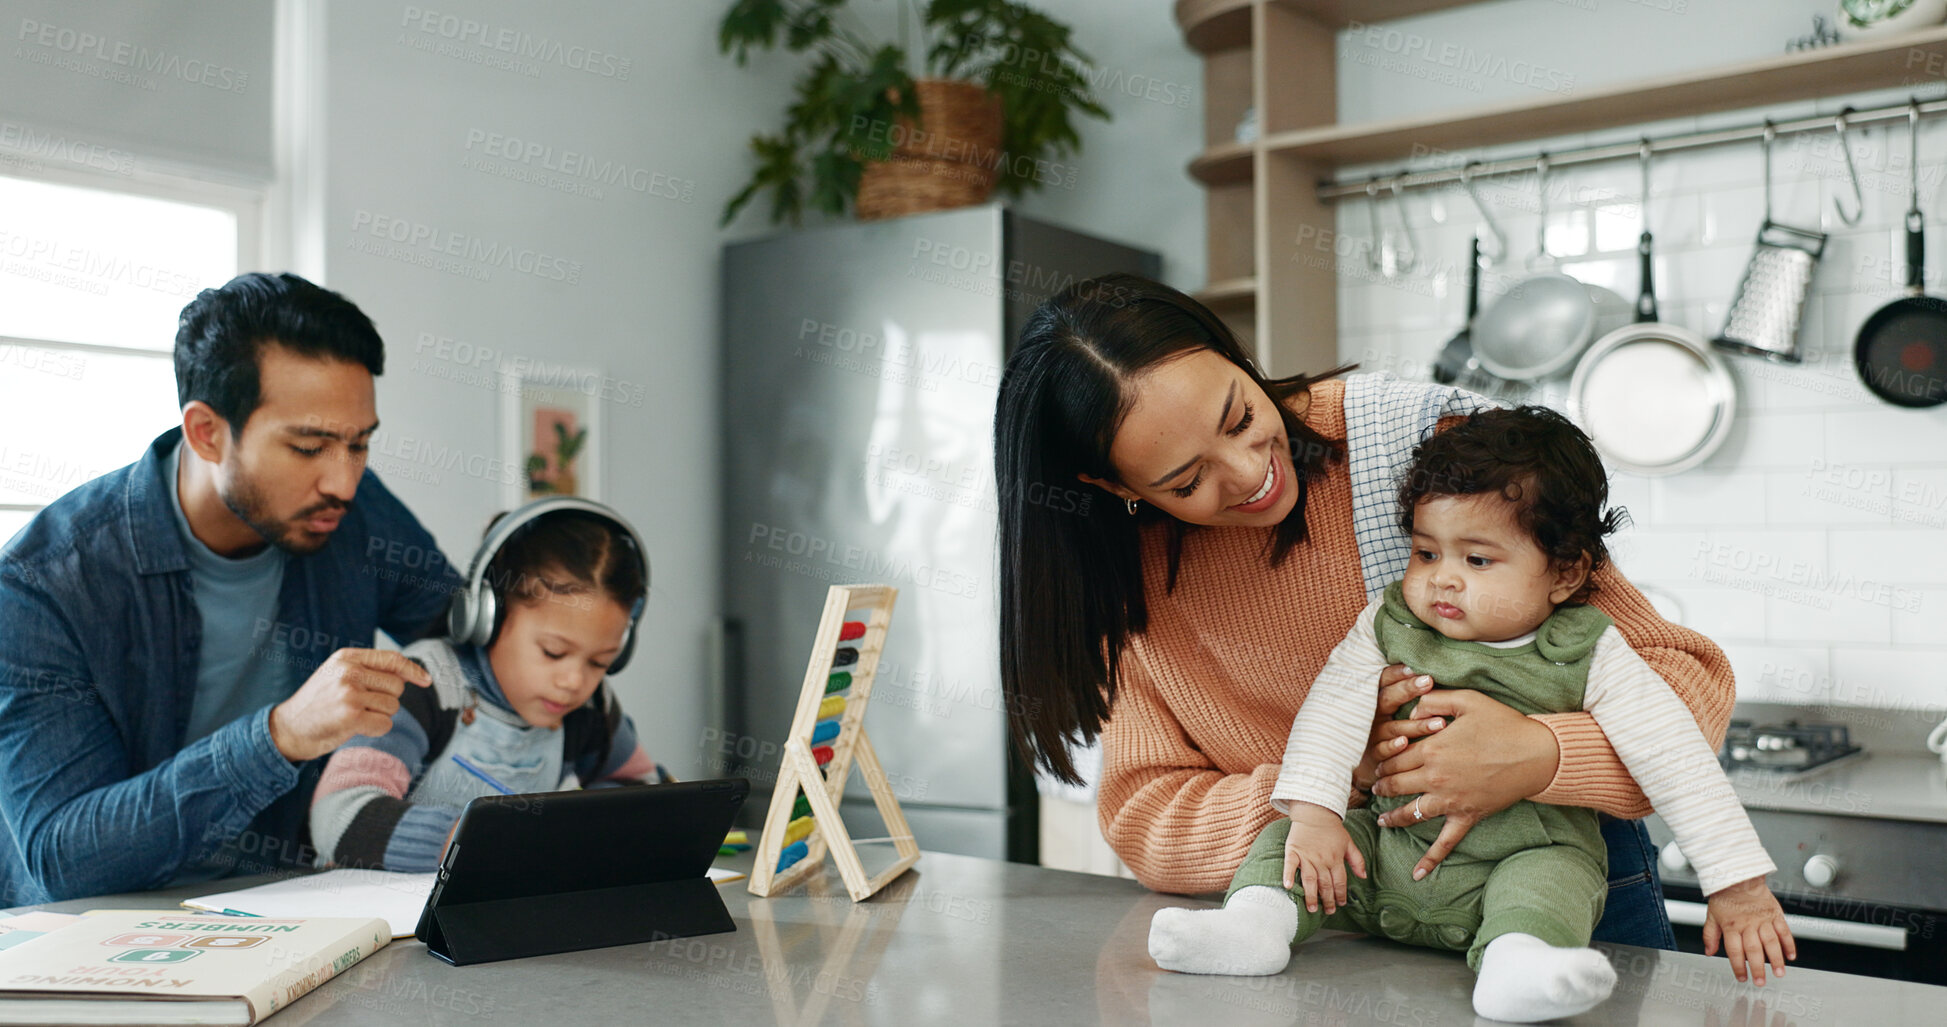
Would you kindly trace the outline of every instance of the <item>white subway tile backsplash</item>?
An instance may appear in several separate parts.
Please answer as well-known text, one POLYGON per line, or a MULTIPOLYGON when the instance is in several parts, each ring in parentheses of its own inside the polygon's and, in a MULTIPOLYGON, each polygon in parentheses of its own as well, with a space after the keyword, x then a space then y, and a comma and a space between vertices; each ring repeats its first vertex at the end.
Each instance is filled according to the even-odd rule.
POLYGON ((1765 582, 1770 593, 1765 596, 1768 640, 1775 644, 1790 644, 1809 638, 1817 638, 1836 643, 1886 643, 1891 641, 1891 610, 1887 604, 1858 599, 1848 592, 1837 591, 1829 585, 1818 587, 1818 579, 1811 579, 1807 586, 1801 587, 1782 581, 1765 582))
POLYGON ((1799 411, 1772 413, 1754 411, 1740 414, 1734 421, 1722 447, 1701 466, 1712 470, 1727 471, 1738 469, 1795 469, 1805 467, 1809 461, 1825 457, 1826 441, 1822 413, 1799 411))
POLYGON ((1707 533, 1701 530, 1670 530, 1641 525, 1611 548, 1614 563, 1631 581, 1673 587, 1694 584, 1693 573, 1702 553, 1708 550, 1707 533))
POLYGON ((1937 530, 1920 527, 1905 526, 1878 528, 1836 527, 1830 530, 1829 544, 1833 570, 1875 582, 1917 586, 1938 582, 1947 583, 1947 537, 1937 530))
POLYGON ((1849 347, 1843 352, 1824 351, 1808 345, 1799 364, 1777 364, 1752 357, 1726 355, 1738 383, 1740 403, 1750 412, 1802 416, 1811 412, 1834 409, 1856 409, 1879 404, 1858 380, 1849 347))
POLYGON ((1737 699, 1742 702, 1770 702, 1809 704, 1829 701, 1832 691, 1832 677, 1826 650, 1822 648, 1754 645, 1734 642, 1720 645, 1731 662, 1736 679, 1737 699))
MULTIPOLYGON (((1947 646, 1947 585, 1934 585, 1918 588, 1903 588, 1896 590, 1892 612, 1892 641, 1901 644, 1947 646)), ((1947 687, 1938 691, 1941 702, 1947 703, 1947 687)))
POLYGON ((1941 707, 1944 698, 1939 678, 1939 668, 1947 664, 1947 647, 1861 647, 1839 646, 1831 651, 1831 689, 1833 701, 1839 704, 1901 709, 1941 707))
POLYGON ((1793 471, 1769 471, 1764 473, 1766 500, 1767 524, 1774 527, 1824 525, 1888 525, 1890 520, 1883 506, 1874 502, 1871 497, 1860 493, 1843 479, 1830 480, 1809 465, 1804 469, 1793 471))
POLYGON ((1750 258, 1750 247, 1742 245, 1722 245, 1708 248, 1664 253, 1658 259, 1658 295, 1672 302, 1703 302, 1713 300, 1728 300, 1733 296, 1750 258))
POLYGON ((1765 605, 1764 596, 1738 589, 1714 587, 1700 588, 1677 588, 1659 589, 1666 593, 1676 602, 1682 613, 1681 622, 1722 645, 1730 641, 1761 642, 1766 639, 1765 605))
POLYGON ((1938 463, 1947 452, 1947 406, 1916 410, 1878 404, 1870 409, 1832 412, 1824 415, 1827 453, 1833 462, 1848 461, 1896 463, 1938 463))
MULTIPOLYGON (((1894 467, 1889 497, 1891 518, 1895 524, 1935 529, 1947 529, 1947 466, 1915 468, 1894 467)), ((1943 464, 1947 464, 1947 454, 1943 454, 1943 464)))
MULTIPOLYGON (((1701 223, 1698 244, 1705 246, 1729 245, 1739 242, 1755 242, 1764 211, 1762 187, 1754 185, 1722 189, 1705 193, 1700 197, 1701 223)), ((1780 205, 1784 197, 1774 195, 1774 217, 1783 222, 1796 224, 1780 205)))
POLYGON ((1699 471, 1692 473, 1652 479, 1651 489, 1659 524, 1670 526, 1760 526, 1766 522, 1766 492, 1763 472, 1749 471, 1722 473, 1699 471))

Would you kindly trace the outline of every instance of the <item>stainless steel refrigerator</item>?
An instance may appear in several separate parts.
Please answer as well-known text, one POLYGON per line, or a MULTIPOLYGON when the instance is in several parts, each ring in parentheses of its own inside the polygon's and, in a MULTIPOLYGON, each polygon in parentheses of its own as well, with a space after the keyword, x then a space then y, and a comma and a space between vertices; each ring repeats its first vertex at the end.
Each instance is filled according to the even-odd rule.
MULTIPOLYGON (((1024 320, 1041 301, 1074 281, 1113 271, 1158 276, 1158 255, 1067 230, 991 205, 893 220, 796 231, 725 247, 722 264, 724 509, 721 730, 706 730, 702 763, 711 775, 750 777, 752 822, 761 817, 801 686, 828 585, 886 581, 901 590, 865 724, 922 849, 1031 861, 1037 858, 1033 782, 1010 753, 997 657, 996 500, 991 457, 992 420, 1002 367, 1024 320)), ((883 833, 855 773, 844 809, 855 836, 883 833)))

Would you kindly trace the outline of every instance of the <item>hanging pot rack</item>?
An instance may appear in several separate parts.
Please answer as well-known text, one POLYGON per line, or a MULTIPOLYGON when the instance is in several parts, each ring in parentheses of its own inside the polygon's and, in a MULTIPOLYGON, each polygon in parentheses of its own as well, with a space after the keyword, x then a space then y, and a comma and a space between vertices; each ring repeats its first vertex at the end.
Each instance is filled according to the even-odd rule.
POLYGON ((1763 141, 1768 131, 1781 135, 1838 131, 1846 163, 1856 189, 1859 179, 1845 134, 1854 128, 1909 119, 1915 109, 1922 118, 1947 114, 1947 100, 1920 101, 1916 98, 1909 102, 1865 109, 1846 108, 1839 113, 1756 123, 1751 125, 1635 139, 1554 151, 1538 151, 1533 156, 1470 161, 1461 165, 1321 182, 1316 189, 1317 198, 1326 203, 1348 197, 1373 197, 1383 188, 1390 199, 1401 192, 1531 171, 1545 163, 1549 169, 1627 158, 1640 159, 1646 147, 1651 155, 1665 154, 1736 143, 1763 141))

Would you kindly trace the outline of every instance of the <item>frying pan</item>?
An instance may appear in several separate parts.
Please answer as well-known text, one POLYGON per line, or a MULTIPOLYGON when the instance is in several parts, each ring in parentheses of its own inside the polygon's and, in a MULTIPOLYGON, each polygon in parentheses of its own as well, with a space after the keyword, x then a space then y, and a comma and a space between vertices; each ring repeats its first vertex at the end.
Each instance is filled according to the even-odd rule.
POLYGON ((1453 384, 1472 367, 1477 368, 1479 363, 1474 360, 1470 338, 1472 327, 1479 310, 1480 242, 1477 234, 1471 241, 1466 312, 1466 320, 1460 330, 1444 344, 1433 366, 1431 373, 1434 382, 1442 384, 1453 384))
POLYGON ((1735 410, 1735 385, 1726 363, 1699 334, 1683 326, 1659 322, 1652 272, 1652 237, 1647 222, 1649 149, 1646 142, 1642 150, 1644 227, 1638 242, 1642 287, 1636 310, 1636 323, 1616 329, 1592 344, 1577 364, 1569 388, 1569 410, 1613 467, 1649 476, 1672 474, 1693 467, 1707 459, 1726 439, 1735 410))
MULTIPOLYGON (((1548 378, 1571 367, 1590 342, 1628 321, 1628 304, 1610 290, 1582 282, 1557 270, 1523 279, 1482 313, 1472 329, 1470 343, 1479 365, 1495 377, 1515 381, 1533 381, 1548 378)), ((1547 161, 1545 157, 1536 162, 1542 208, 1537 223, 1537 249, 1530 266, 1552 262, 1546 248, 1547 161)))
POLYGON ((1919 208, 1917 168, 1911 163, 1917 152, 1918 106, 1909 106, 1911 203, 1905 217, 1907 269, 1906 287, 1907 295, 1880 308, 1863 324, 1855 341, 1854 365, 1865 387, 1886 402, 1905 407, 1928 408, 1947 402, 1947 300, 1924 294, 1924 220, 1919 208))

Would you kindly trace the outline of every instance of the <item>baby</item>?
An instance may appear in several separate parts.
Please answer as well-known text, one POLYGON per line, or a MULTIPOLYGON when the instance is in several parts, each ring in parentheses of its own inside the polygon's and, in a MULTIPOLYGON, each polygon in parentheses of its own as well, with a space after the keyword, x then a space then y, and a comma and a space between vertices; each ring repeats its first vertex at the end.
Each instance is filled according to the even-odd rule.
POLYGON ((1608 490, 1599 457, 1579 429, 1551 409, 1525 407, 1480 413, 1421 444, 1400 490, 1401 522, 1413 545, 1407 573, 1366 608, 1324 666, 1296 716, 1271 801, 1286 817, 1267 826, 1238 870, 1221 910, 1161 909, 1152 923, 1148 950, 1162 968, 1195 973, 1276 974, 1287 966, 1292 944, 1322 927, 1370 933, 1413 944, 1465 952, 1477 976, 1473 1006, 1483 1017, 1524 1023, 1573 1015, 1600 1004, 1615 986, 1614 969, 1588 944, 1607 897, 1606 852, 1594 810, 1521 801, 1480 821, 1431 872, 1423 865, 1444 818, 1419 811, 1417 796, 1376 798, 1365 808, 1346 810, 1353 774, 1376 710, 1375 682, 1384 666, 1401 662, 1445 687, 1479 690, 1525 715, 1587 710, 1697 868, 1709 909, 1703 937, 1710 952, 1721 938, 1741 980, 1747 955, 1760 984, 1767 961, 1779 975, 1796 945, 1763 876, 1774 869, 1688 708, 1624 640, 1606 615, 1585 603, 1621 514, 1601 514, 1608 490), (1378 815, 1409 806, 1416 824, 1381 831, 1378 815))
POLYGON ((432 689, 406 688, 387 735, 354 739, 331 756, 316 789, 310 815, 311 833, 323 863, 400 871, 434 871, 463 806, 474 797, 502 792, 547 792, 587 784, 652 779, 659 773, 637 741, 636 730, 602 682, 622 652, 647 590, 647 565, 634 536, 621 522, 579 509, 551 510, 516 528, 492 556, 483 577, 496 607, 486 644, 426 638, 404 649, 431 672, 432 689))

